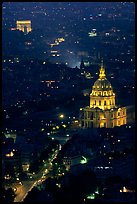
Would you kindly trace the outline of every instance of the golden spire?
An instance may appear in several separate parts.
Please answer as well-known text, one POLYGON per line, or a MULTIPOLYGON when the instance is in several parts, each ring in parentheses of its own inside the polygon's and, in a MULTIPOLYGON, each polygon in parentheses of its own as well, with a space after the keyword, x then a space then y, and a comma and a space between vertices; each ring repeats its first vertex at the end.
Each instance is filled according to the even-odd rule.
POLYGON ((101 79, 105 79, 106 78, 105 69, 103 65, 103 59, 102 57, 100 70, 99 77, 101 79))

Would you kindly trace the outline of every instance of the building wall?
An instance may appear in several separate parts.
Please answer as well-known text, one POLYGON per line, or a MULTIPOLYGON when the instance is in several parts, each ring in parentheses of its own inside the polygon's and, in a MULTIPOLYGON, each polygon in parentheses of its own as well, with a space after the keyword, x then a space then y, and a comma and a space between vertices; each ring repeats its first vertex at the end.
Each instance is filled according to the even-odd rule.
POLYGON ((125 124, 127 123, 126 116, 126 107, 120 107, 122 108, 118 108, 106 110, 90 108, 84 108, 83 110, 83 114, 82 118, 80 122, 81 123, 81 127, 88 128, 101 128, 105 127, 108 128, 112 128, 116 126, 120 126, 125 124))
POLYGON ((73 166, 79 164, 81 160, 81 156, 79 154, 78 156, 70 157, 64 157, 63 160, 63 164, 67 166, 73 166))
MULTIPOLYGON (((115 95, 109 96, 104 96, 106 95, 102 96, 93 96, 91 93, 90 96, 90 107, 95 107, 93 108, 98 107, 102 109, 110 109, 115 107, 115 95)), ((106 92, 105 90, 104 92, 106 92)))
POLYGON ((129 106, 125 107, 127 108, 127 124, 130 124, 135 122, 135 106, 131 105, 133 106, 129 106))

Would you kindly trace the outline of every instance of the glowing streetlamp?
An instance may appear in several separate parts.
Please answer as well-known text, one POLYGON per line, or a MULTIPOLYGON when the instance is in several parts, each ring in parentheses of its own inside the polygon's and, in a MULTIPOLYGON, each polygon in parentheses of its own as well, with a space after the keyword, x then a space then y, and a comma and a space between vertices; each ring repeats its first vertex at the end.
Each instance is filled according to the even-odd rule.
POLYGON ((58 117, 63 118, 64 118, 64 115, 62 114, 58 117))

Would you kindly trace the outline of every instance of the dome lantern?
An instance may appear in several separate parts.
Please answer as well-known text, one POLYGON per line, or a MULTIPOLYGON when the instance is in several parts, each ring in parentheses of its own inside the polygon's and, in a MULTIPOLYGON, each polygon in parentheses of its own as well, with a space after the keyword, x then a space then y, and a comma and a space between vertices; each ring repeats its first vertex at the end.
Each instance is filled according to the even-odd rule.
POLYGON ((103 65, 103 61, 102 59, 101 64, 99 78, 96 80, 92 88, 92 92, 90 94, 90 108, 96 108, 96 107, 104 110, 106 109, 110 109, 115 107, 115 94, 113 93, 113 89, 111 85, 111 84, 106 77, 105 70, 103 65))
POLYGON ((101 61, 101 66, 100 70, 99 79, 106 79, 105 69, 103 65, 103 58, 101 61))

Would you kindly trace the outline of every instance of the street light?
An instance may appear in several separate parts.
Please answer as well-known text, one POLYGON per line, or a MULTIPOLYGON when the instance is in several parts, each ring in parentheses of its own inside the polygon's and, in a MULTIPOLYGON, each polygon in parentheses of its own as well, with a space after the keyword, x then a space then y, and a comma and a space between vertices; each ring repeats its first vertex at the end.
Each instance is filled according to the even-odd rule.
POLYGON ((63 118, 64 118, 64 115, 62 114, 58 117, 63 118))

